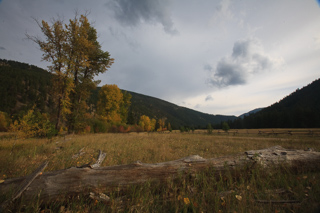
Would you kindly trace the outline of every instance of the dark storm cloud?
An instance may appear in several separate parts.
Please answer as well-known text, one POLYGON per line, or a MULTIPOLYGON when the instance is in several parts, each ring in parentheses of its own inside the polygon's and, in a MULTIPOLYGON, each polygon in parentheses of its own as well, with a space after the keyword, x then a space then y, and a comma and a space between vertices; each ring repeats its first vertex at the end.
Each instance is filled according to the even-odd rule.
POLYGON ((253 39, 248 39, 235 42, 233 47, 233 51, 231 56, 224 57, 219 60, 214 70, 211 65, 207 65, 203 68, 206 70, 212 71, 212 75, 208 82, 212 85, 220 88, 229 86, 240 85, 246 84, 249 76, 263 71, 272 69, 277 67, 279 61, 270 57, 263 52, 261 45, 257 40, 253 39))
MULTIPOLYGON (((6 48, 5 48, 1 46, 0 45, 0 50, 6 50, 6 48)), ((0 2, 1 4, 1 0, 0 2)))
POLYGON ((161 23, 165 32, 171 34, 177 34, 178 32, 174 27, 173 21, 172 21, 169 10, 169 2, 166 0, 134 0, 136 1, 128 0, 113 0, 110 5, 111 5, 115 13, 115 17, 121 24, 129 26, 136 26, 142 22, 155 23, 161 23))

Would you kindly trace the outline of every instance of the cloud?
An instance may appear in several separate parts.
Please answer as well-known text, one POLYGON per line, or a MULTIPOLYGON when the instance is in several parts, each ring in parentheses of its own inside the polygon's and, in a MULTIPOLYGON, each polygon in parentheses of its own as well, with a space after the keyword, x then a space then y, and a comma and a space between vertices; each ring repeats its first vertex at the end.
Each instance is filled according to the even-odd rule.
MULTIPOLYGON (((6 48, 1 46, 0 45, 0 50, 6 50, 6 48)), ((1 0, 0 0, 0 4, 1 2, 1 0)))
POLYGON ((210 95, 208 95, 205 99, 205 101, 213 101, 214 100, 212 96, 210 95))
POLYGON ((243 85, 247 83, 250 76, 267 70, 271 70, 276 69, 282 64, 282 60, 278 58, 273 58, 266 54, 263 49, 261 43, 256 39, 249 39, 245 40, 240 40, 235 42, 233 48, 232 55, 224 57, 219 60, 214 70, 211 65, 205 65, 204 69, 211 71, 211 76, 208 80, 208 83, 213 86, 221 88, 236 85, 243 85))
POLYGON ((197 109, 201 108, 201 104, 197 104, 193 107, 197 109))
MULTIPOLYGON (((319 35, 314 37, 314 41, 316 49, 319 49, 320 47, 320 33, 319 35)), ((320 0, 319 0, 319 1, 320 1, 320 0)))
POLYGON ((230 9, 230 0, 222 0, 219 5, 215 8, 215 12, 211 20, 212 23, 223 22, 227 20, 229 20, 233 19, 233 15, 234 16, 231 10, 230 9))
POLYGON ((174 27, 174 25, 170 15, 169 8, 169 1, 165 0, 134 0, 136 1, 128 0, 114 0, 111 2, 111 6, 114 10, 115 14, 115 18, 122 24, 128 26, 136 26, 144 22, 155 24, 153 23, 161 23, 165 32, 173 35, 179 33, 174 27))

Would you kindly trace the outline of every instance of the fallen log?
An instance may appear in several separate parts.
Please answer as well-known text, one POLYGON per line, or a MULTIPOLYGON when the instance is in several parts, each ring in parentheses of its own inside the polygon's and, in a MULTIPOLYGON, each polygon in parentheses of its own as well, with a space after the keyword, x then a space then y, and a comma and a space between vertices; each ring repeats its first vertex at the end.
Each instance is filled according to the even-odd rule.
MULTIPOLYGON (((24 199, 28 200, 36 197, 43 202, 49 202, 68 195, 87 194, 90 192, 99 193, 107 191, 114 187, 121 189, 132 184, 141 184, 150 181, 164 181, 168 179, 177 177, 182 174, 189 174, 204 170, 211 166, 217 174, 224 172, 231 169, 241 168, 245 165, 251 165, 260 164, 265 167, 268 167, 284 163, 289 167, 302 167, 306 169, 320 170, 320 152, 313 151, 312 149, 304 150, 290 150, 277 146, 261 150, 253 150, 235 155, 209 159, 205 159, 197 155, 186 157, 178 160, 152 164, 148 164, 138 161, 132 164, 103 167, 99 167, 101 160, 106 156, 101 151, 99 155, 98 163, 93 166, 79 167, 73 167, 66 169, 56 171, 46 172, 36 178, 23 193, 24 199)), ((0 184, 0 194, 6 194, 13 190, 26 178, 22 177, 5 180, 5 182, 0 184)))

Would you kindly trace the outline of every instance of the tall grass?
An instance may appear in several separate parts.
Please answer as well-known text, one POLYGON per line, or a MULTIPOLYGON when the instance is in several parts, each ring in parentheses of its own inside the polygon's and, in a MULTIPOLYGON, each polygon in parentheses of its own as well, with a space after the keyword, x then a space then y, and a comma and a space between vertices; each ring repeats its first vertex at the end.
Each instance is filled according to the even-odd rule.
MULTIPOLYGON (((138 186, 129 186, 127 190, 107 192, 113 201, 107 204, 89 199, 87 195, 78 196, 69 200, 43 205, 37 200, 31 203, 25 203, 22 199, 12 206, 12 211, 21 212, 124 212, 314 212, 319 208, 320 192, 320 172, 303 172, 295 173, 285 168, 265 171, 261 168, 257 167, 244 172, 228 173, 217 178, 214 175, 214 169, 210 168, 195 175, 182 176, 175 180, 169 180, 164 183, 148 183, 138 186), (257 203, 261 201, 296 200, 300 203, 257 203)), ((34 139, 18 140, 8 137, 0 137, 0 179, 4 179, 28 175, 37 168, 43 160, 48 160, 49 164, 46 171, 58 170, 81 165, 95 161, 99 148, 108 155, 101 166, 107 166, 130 163, 139 160, 145 163, 153 163, 174 160, 191 155, 197 154, 205 158, 211 158, 243 152, 249 150, 266 148, 272 146, 279 145, 286 148, 303 149, 310 147, 318 151, 320 150, 320 138, 307 136, 290 136, 286 135, 276 136, 261 136, 257 134, 227 135, 216 134, 176 133, 161 134, 157 133, 132 133, 128 134, 104 134, 70 135, 65 138, 57 137, 52 140, 44 139, 34 139), (80 150, 85 153, 76 157, 80 150)), ((0 202, 7 198, 2 197, 0 202)))

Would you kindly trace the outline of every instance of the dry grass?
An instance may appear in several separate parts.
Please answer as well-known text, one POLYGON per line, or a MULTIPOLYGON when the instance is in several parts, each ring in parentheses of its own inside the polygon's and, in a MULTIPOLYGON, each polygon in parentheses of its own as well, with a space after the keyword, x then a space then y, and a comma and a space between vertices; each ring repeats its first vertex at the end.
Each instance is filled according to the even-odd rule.
MULTIPOLYGON (((199 155, 205 158, 213 158, 221 156, 243 152, 248 150, 261 149, 277 145, 287 148, 304 149, 309 147, 320 151, 320 137, 283 135, 279 136, 262 136, 252 133, 248 135, 244 134, 231 135, 188 133, 145 133, 113 134, 68 135, 66 138, 60 137, 54 138, 53 140, 43 139, 26 139, 2 138, 0 141, 0 162, 2 162, 0 169, 0 175, 8 178, 22 176, 32 172, 32 170, 44 160, 49 160, 49 165, 46 171, 64 169, 73 166, 81 165, 94 161, 97 156, 99 148, 108 154, 102 166, 106 166, 131 163, 138 160, 145 163, 153 163, 174 160, 191 155, 199 155), (78 153, 83 148, 84 154, 77 158, 72 158, 72 156, 78 153)), ((248 130, 252 132, 257 130, 248 130)))
MULTIPOLYGON (((85 164, 95 160, 99 149, 108 154, 102 165, 103 166, 126 164, 139 160, 145 163, 153 163, 174 160, 191 155, 197 154, 205 158, 211 158, 243 152, 248 150, 261 149, 277 145, 287 148, 299 149, 312 148, 320 152, 320 137, 307 135, 259 135, 257 130, 249 130, 250 134, 244 129, 242 134, 219 134, 215 132, 209 136, 202 131, 196 131, 192 133, 148 133, 69 135, 65 137, 57 137, 51 140, 45 139, 29 139, 23 140, 0 136, 0 179, 24 176, 31 173, 45 160, 50 160, 46 171, 62 169, 85 164), (76 158, 72 157, 82 149, 84 153, 76 158)), ((261 199, 296 199, 305 200, 307 192, 312 205, 316 207, 316 200, 320 198, 320 186, 316 179, 320 177, 319 173, 294 175, 287 172, 275 172, 272 177, 258 170, 249 175, 240 175, 240 177, 225 177, 220 180, 212 180, 209 173, 198 174, 197 179, 191 180, 181 180, 177 182, 169 182, 164 185, 150 186, 150 182, 143 186, 130 188, 127 195, 118 194, 110 195, 115 201, 123 196, 126 204, 114 202, 110 207, 103 204, 96 205, 84 198, 80 198, 64 205, 66 210, 61 211, 62 204, 54 204, 58 206, 41 207, 45 209, 55 209, 54 212, 65 212, 69 211, 88 212, 92 211, 103 212, 107 211, 114 212, 118 210, 130 212, 207 212, 211 209, 223 212, 252 212, 261 210, 261 204, 252 203, 252 200, 261 199), (266 191, 280 188, 284 188, 287 195, 269 195, 266 191), (234 190, 226 196, 212 192, 222 192, 234 190), (235 195, 241 195, 242 200, 235 199, 235 195), (191 199, 190 205, 185 198, 191 199), (79 210, 79 203, 84 206, 79 210), (220 199, 224 197, 226 204, 220 199)), ((278 209, 294 211, 295 207, 276 207, 270 204, 263 204, 267 212, 274 211, 278 209)), ((300 203, 296 212, 302 211, 307 212, 300 203)), ((31 212, 40 207, 34 203, 30 208, 31 212)), ((24 211, 29 208, 21 207, 16 211, 24 211)))

